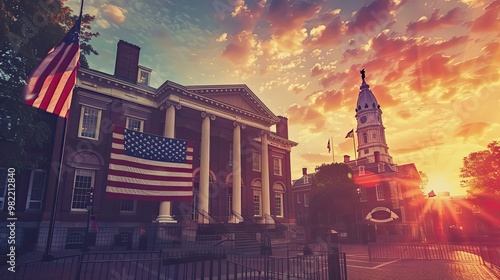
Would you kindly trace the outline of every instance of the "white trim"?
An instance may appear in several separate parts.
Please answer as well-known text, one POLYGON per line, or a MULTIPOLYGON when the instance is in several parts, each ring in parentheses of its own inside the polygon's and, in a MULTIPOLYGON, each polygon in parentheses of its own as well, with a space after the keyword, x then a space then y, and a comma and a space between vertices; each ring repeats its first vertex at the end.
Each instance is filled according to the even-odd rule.
POLYGON ((252 199, 252 213, 254 217, 261 217, 262 215, 262 193, 260 189, 255 189, 253 190, 252 199), (255 197, 258 196, 259 200, 259 212, 257 215, 255 212, 255 197))
POLYGON ((134 214, 136 213, 137 205, 137 200, 120 199, 120 214, 134 214), (130 210, 124 210, 122 209, 122 205, 123 201, 132 201, 133 204, 132 207, 134 209, 130 210))
POLYGON ((280 176, 282 176, 283 173, 282 168, 282 158, 278 157, 272 157, 273 159, 273 175, 280 176), (276 168, 275 170, 276 165, 275 164, 275 160, 279 161, 278 162, 278 171, 280 172, 276 173, 276 168))
POLYGON ((376 197, 377 201, 384 201, 385 199, 385 193, 383 187, 381 185, 377 185, 375 186, 376 190, 375 188, 376 193, 376 197), (381 198, 379 195, 379 189, 382 196, 381 198))
POLYGON ((263 171, 262 170, 262 157, 261 153, 256 152, 252 152, 252 171, 259 172, 263 171), (253 158, 256 156, 258 156, 258 169, 255 169, 254 167, 254 163, 255 159, 253 158))
POLYGON ((99 138, 100 126, 102 113, 102 109, 96 108, 96 107, 83 104, 79 104, 82 106, 81 109, 79 124, 78 133, 78 137, 81 138, 89 139, 94 140, 98 140, 99 138), (95 138, 86 136, 82 136, 82 131, 83 119, 85 108, 89 108, 92 109, 97 110, 97 116, 95 134, 95 138))
POLYGON ((76 177, 79 176, 83 176, 85 175, 80 175, 78 174, 80 170, 84 170, 90 172, 91 172, 91 181, 90 188, 92 188, 94 187, 95 179, 95 171, 93 170, 83 169, 77 168, 76 170, 75 168, 74 179, 72 189, 71 207, 71 211, 76 211, 74 212, 83 211, 87 211, 87 209, 85 208, 73 208, 73 206, 75 191, 76 177))
POLYGON ((280 200, 280 213, 275 213, 276 214, 276 217, 284 217, 284 193, 282 192, 276 192, 275 195, 275 211, 277 210, 276 203, 278 196, 280 200))
POLYGON ((134 116, 127 116, 126 119, 126 128, 132 130, 136 131, 143 132, 144 128, 144 120, 146 119, 136 117, 134 116), (130 120, 135 120, 139 122, 140 124, 140 129, 138 130, 133 129, 129 127, 130 123, 130 120))

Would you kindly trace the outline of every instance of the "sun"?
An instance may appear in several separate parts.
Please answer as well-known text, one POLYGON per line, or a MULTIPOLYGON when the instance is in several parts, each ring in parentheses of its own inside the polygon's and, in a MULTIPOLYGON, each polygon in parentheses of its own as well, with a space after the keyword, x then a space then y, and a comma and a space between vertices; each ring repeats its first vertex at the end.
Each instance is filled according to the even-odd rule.
POLYGON ((442 174, 429 174, 428 176, 429 180, 426 188, 428 192, 429 191, 433 190, 437 195, 439 192, 450 192, 451 195, 455 195, 459 194, 460 186, 454 184, 452 179, 442 174))

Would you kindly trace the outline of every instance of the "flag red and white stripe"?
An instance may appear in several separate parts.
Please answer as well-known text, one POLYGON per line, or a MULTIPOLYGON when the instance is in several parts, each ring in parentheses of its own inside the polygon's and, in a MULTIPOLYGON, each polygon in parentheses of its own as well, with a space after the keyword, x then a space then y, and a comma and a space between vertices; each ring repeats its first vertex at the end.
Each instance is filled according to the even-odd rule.
POLYGON ((106 190, 106 197, 111 198, 139 200, 155 200, 160 201, 177 200, 188 201, 192 199, 193 192, 192 187, 192 179, 193 141, 166 138, 130 130, 115 126, 113 132, 112 145, 106 190), (172 141, 176 143, 182 142, 181 146, 172 145, 172 141), (169 154, 175 155, 170 159, 169 154))
POLYGON ((76 82, 76 76, 79 65, 80 50, 79 39, 81 16, 80 16, 60 44, 51 49, 45 57, 32 72, 27 82, 24 92, 24 98, 26 103, 32 106, 67 118, 72 98, 72 92, 76 82))

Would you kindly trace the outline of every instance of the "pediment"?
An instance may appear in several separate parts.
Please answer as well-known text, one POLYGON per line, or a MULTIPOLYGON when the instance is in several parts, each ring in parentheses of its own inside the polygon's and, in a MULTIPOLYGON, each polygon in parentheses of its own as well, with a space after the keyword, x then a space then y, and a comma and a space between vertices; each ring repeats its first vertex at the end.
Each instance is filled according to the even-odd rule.
POLYGON ((235 86, 187 86, 187 90, 211 99, 243 110, 270 119, 276 119, 276 117, 252 91, 245 85, 239 85, 235 86))

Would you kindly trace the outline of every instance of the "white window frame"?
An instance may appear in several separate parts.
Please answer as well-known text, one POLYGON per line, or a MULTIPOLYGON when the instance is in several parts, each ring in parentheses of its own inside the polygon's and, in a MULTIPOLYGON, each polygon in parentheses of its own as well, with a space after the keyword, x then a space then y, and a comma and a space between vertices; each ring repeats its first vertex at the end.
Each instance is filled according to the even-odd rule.
POLYGON ((309 207, 310 203, 310 194, 308 193, 304 193, 304 207, 309 207))
POLYGON ((252 170, 257 172, 261 172, 262 161, 262 157, 260 153, 254 152, 252 154, 252 170))
POLYGON ((253 211, 253 216, 256 217, 261 217, 262 215, 262 195, 260 190, 253 190, 253 211), (258 198, 258 214, 257 211, 256 202, 256 198, 258 198))
POLYGON ((134 214, 136 213, 137 205, 137 200, 120 199, 120 213, 123 214, 134 214), (128 202, 131 201, 132 203, 132 210, 124 209, 123 208, 124 204, 122 203, 127 202, 128 202))
POLYGON ((151 79, 151 71, 149 69, 145 69, 141 67, 143 66, 139 66, 138 70, 137 83, 140 84, 149 86, 151 79), (147 81, 145 81, 145 82, 141 80, 141 75, 142 73, 146 73, 147 75, 147 81))
POLYGON ((309 184, 309 176, 308 175, 304 175, 303 180, 304 184, 309 184))
MULTIPOLYGON (((90 176, 89 176, 91 179, 90 188, 94 188, 95 180, 95 170, 85 169, 75 169, 74 181, 73 183, 72 192, 71 207, 71 211, 79 212, 80 211, 87 211, 87 207, 81 208, 75 208, 73 207, 75 198, 75 187, 77 176, 85 176, 78 173, 89 172, 90 172, 90 176)), ((83 196, 85 197, 84 202, 86 203, 88 195, 86 192, 83 196)))
POLYGON ((302 194, 301 193, 297 193, 296 196, 296 200, 297 204, 301 204, 302 203, 300 197, 301 199, 302 194))
POLYGON ((384 201, 385 199, 385 195, 383 186, 379 185, 376 185, 376 195, 377 201, 384 201))
POLYGON ((365 166, 359 166, 359 175, 365 175, 365 166))
POLYGON ((360 202, 367 202, 368 200, 367 193, 367 189, 363 187, 361 187, 359 188, 360 192, 360 202))
POLYGON ((277 176, 282 176, 282 158, 274 157, 273 158, 273 174, 277 176))
POLYGON ((0 212, 4 210, 6 197, 8 185, 8 170, 5 168, 0 168, 0 172, 2 175, 5 174, 5 178, 0 178, 0 179, 4 179, 0 182, 0 188, 1 186, 0 193, 0 212), (2 190, 3 188, 3 192, 2 190))
POLYGON ((26 210, 33 211, 40 211, 42 207, 43 203, 43 198, 45 190, 46 175, 46 171, 41 169, 35 169, 31 171, 31 172, 28 192, 26 206, 26 210), (41 196, 39 200, 32 199, 33 183, 35 175, 35 173, 43 173, 43 178, 41 190, 41 196), (30 208, 30 203, 39 203, 40 206, 37 208, 30 208))
POLYGON ((275 211, 276 217, 284 217, 284 208, 283 210, 284 204, 284 196, 283 192, 279 192, 275 193, 275 211), (278 206, 279 203, 279 208, 278 206))
POLYGON ((126 120, 126 128, 132 130, 136 131, 143 132, 144 128, 144 120, 136 117, 127 117, 126 120), (130 126, 131 124, 131 120, 134 121, 138 121, 140 124, 140 129, 138 130, 130 126))
POLYGON ((97 108, 90 106, 82 104, 81 112, 80 117, 79 124, 78 137, 83 138, 95 140, 98 140, 99 136, 100 126, 102 114, 102 109, 97 108), (95 137, 84 136, 82 135, 83 131, 83 122, 86 108, 87 109, 92 110, 96 110, 97 112, 97 116, 95 132, 95 137))

